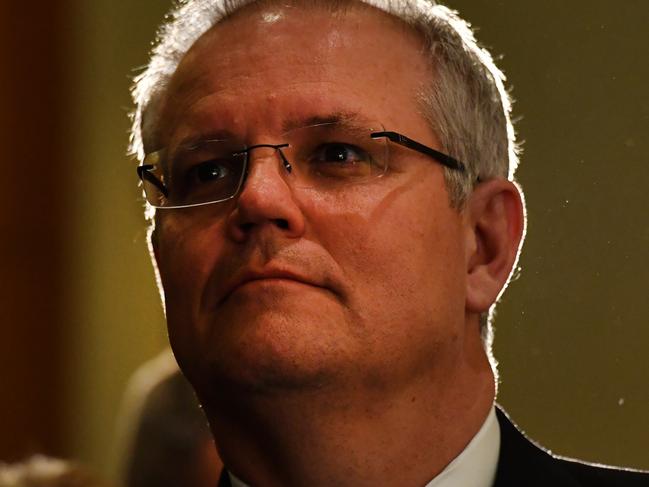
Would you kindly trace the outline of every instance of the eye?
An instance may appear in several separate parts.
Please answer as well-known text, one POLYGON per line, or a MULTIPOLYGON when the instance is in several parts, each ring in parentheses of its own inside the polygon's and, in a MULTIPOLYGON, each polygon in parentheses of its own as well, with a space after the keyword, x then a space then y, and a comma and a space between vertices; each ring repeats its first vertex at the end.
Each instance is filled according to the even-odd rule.
POLYGON ((370 153, 354 144, 339 142, 329 142, 318 145, 315 149, 310 151, 310 155, 307 159, 308 163, 308 177, 313 179, 315 185, 315 180, 342 181, 358 181, 372 176, 376 171, 374 159, 370 153))
POLYGON ((328 143, 320 146, 315 150, 310 161, 315 164, 333 164, 342 166, 349 165, 354 165, 369 162, 369 157, 363 150, 348 144, 342 143, 328 143))
POLYGON ((170 206, 180 206, 198 204, 214 201, 221 201, 230 197, 236 192, 241 181, 243 170, 245 166, 245 156, 239 156, 234 153, 232 145, 227 141, 210 140, 192 146, 179 148, 168 163, 169 177, 166 181, 169 195, 170 206))
POLYGON ((232 166, 227 164, 227 161, 219 159, 214 159, 190 165, 184 172, 180 173, 180 177, 173 178, 170 189, 173 198, 178 201, 174 204, 190 204, 221 197, 223 193, 227 193, 232 186, 234 174, 232 166))
POLYGON ((205 183, 221 179, 226 178, 230 172, 228 168, 224 165, 215 160, 211 160, 195 165, 191 170, 192 176, 196 178, 200 182, 205 183))

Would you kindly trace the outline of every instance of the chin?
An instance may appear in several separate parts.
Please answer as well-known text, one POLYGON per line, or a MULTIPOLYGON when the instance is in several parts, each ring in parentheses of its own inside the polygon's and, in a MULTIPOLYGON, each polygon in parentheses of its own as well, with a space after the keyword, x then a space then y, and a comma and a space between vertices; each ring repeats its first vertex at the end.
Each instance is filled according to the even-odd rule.
POLYGON ((281 393, 317 391, 339 382, 350 356, 349 349, 353 344, 353 337, 340 324, 344 322, 331 306, 294 306, 284 306, 281 300, 268 307, 260 303, 251 303, 247 306, 226 307, 204 320, 206 333, 201 343, 174 346, 174 352, 182 369, 197 390, 199 396, 226 391, 231 394, 237 391, 265 395, 281 393))

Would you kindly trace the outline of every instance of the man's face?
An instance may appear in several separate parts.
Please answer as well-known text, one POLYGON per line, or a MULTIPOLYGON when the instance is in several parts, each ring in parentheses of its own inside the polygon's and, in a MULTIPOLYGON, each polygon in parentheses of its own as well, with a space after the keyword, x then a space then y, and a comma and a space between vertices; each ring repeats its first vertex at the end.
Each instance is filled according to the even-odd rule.
MULTIPOLYGON (((170 339, 179 363, 201 395, 211 382, 225 381, 260 391, 337 387, 383 389, 426 377, 450 378, 462 354, 465 330, 466 226, 461 213, 450 207, 441 165, 415 152, 392 144, 390 166, 385 176, 334 194, 294 186, 273 149, 258 149, 252 152, 247 180, 239 196, 225 202, 192 209, 158 211, 157 219, 156 256, 164 288, 170 339), (235 285, 245 276, 268 277, 235 285)), ((218 25, 196 43, 180 65, 170 84, 158 132, 161 145, 173 148, 182 141, 227 130, 248 144, 281 144, 282 126, 289 121, 300 121, 345 112, 381 122, 386 129, 397 131, 435 148, 440 145, 423 116, 416 97, 431 77, 419 39, 386 15, 370 9, 354 8, 342 15, 293 7, 267 7, 244 11, 218 25)))

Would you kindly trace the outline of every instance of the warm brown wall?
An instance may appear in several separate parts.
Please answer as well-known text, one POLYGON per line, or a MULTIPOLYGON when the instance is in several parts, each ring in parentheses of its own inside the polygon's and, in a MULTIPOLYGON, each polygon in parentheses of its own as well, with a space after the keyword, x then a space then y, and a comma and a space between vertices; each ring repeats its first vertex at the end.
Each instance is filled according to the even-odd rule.
POLYGON ((522 274, 506 293, 496 321, 496 356, 500 360, 501 380, 499 400, 530 435, 557 453, 605 463, 649 468, 649 380, 649 90, 649 2, 642 0, 612 2, 605 0, 447 0, 479 28, 479 38, 497 54, 513 88, 519 133, 525 147, 518 176, 527 196, 529 223, 527 239, 521 260, 522 274))
POLYGON ((15 460, 35 451, 62 454, 60 387, 62 383, 61 349, 62 309, 64 283, 61 250, 68 229, 65 216, 67 170, 62 123, 66 105, 62 92, 66 61, 63 54, 66 41, 63 23, 64 2, 41 2, 36 9, 32 2, 2 1, 0 5, 0 187, 0 460, 15 460))
POLYGON ((131 78, 144 63, 156 26, 171 2, 167 0, 73 0, 74 11, 69 24, 74 39, 72 50, 76 62, 70 69, 73 114, 68 122, 74 143, 69 147, 76 173, 71 185, 75 203, 68 215, 73 227, 66 240, 65 257, 69 278, 66 284, 70 292, 65 308, 66 321, 65 350, 67 379, 65 417, 66 443, 74 456, 89 464, 101 474, 111 474, 121 451, 113 443, 122 393, 129 376, 138 365, 158 352, 166 342, 162 312, 145 243, 145 224, 142 211, 143 205, 135 169, 136 163, 126 155, 131 78))

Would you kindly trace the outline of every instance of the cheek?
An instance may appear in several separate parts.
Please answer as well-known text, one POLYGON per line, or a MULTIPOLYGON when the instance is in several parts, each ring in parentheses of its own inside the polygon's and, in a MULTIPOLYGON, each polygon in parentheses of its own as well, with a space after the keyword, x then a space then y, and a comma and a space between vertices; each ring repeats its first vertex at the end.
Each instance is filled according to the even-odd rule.
POLYGON ((317 212, 310 219, 317 239, 331 255, 345 276, 360 313, 382 314, 396 320, 423 319, 426 315, 455 314, 463 310, 464 257, 460 215, 449 206, 447 193, 443 190, 434 193, 429 188, 444 184, 438 177, 419 183, 415 183, 388 193, 362 188, 351 198, 343 197, 322 203, 323 211, 317 212))
POLYGON ((181 219, 171 215, 158 221, 158 251, 157 260, 164 291, 170 332, 179 327, 179 322, 197 322, 194 318, 199 311, 200 295, 214 268, 215 263, 223 252, 222 224, 219 219, 212 219, 213 224, 207 226, 204 219, 181 219))

